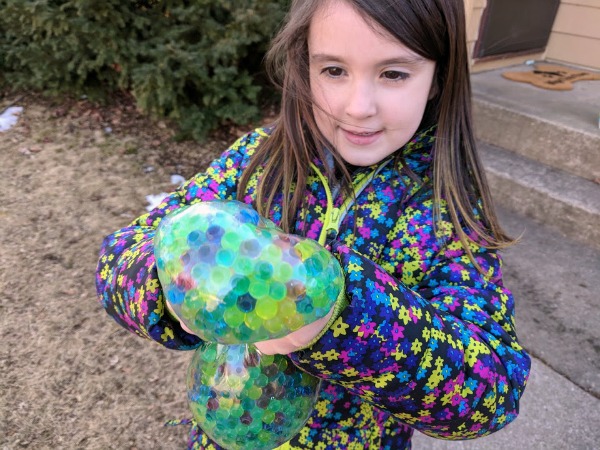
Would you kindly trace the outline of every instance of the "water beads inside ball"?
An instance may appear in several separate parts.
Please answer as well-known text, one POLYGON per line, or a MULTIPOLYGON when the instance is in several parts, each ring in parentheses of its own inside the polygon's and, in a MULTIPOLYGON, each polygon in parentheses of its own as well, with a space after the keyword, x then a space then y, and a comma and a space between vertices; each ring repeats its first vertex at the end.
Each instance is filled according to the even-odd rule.
POLYGON ((177 316, 187 327, 204 340, 226 344, 250 343, 284 336, 326 315, 343 289, 343 275, 338 261, 325 249, 314 241, 285 233, 267 219, 263 218, 249 206, 237 201, 214 201, 198 203, 178 210, 162 219, 155 236, 155 252, 159 278, 165 295, 177 316))
POLYGON ((297 369, 284 355, 261 355, 253 345, 224 345, 213 343, 206 343, 196 350, 188 370, 187 381, 189 403, 196 422, 208 436, 222 447, 233 450, 250 448, 258 450, 275 448, 297 434, 307 421, 315 406, 320 386, 320 380, 297 369))

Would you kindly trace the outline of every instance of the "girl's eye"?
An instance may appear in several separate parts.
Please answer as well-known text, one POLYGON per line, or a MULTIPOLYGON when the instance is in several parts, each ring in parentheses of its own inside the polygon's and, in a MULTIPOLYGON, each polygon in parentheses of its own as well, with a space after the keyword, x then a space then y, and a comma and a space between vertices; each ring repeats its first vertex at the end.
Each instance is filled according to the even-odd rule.
POLYGON ((408 73, 392 70, 387 71, 383 72, 382 77, 388 80, 393 81, 402 81, 408 79, 410 75, 408 73))
POLYGON ((343 69, 342 69, 338 67, 328 67, 324 69, 323 68, 322 72, 331 77, 336 78, 341 77, 343 74, 343 69))

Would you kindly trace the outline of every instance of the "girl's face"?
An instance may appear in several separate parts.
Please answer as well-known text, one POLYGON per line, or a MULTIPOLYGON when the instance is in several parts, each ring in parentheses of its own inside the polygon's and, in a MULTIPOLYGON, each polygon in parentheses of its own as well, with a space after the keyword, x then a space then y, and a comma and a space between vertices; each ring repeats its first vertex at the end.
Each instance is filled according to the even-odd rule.
POLYGON ((311 89, 314 104, 313 110, 318 127, 346 162, 358 166, 366 166, 378 163, 407 143, 417 130, 423 116, 432 88, 435 70, 435 62, 419 56, 398 41, 377 24, 369 24, 344 0, 329 0, 320 6, 311 22, 308 38, 311 89))

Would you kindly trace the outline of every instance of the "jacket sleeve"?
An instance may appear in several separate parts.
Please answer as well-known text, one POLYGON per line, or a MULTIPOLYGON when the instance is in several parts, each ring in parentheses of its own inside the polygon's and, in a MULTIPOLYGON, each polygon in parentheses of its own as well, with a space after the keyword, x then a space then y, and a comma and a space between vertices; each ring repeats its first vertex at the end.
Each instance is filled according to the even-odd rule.
POLYGON ((471 249, 485 276, 471 264, 459 240, 455 238, 450 244, 441 249, 421 281, 411 289, 374 262, 336 241, 332 246, 332 252, 338 257, 345 272, 346 294, 349 305, 320 339, 309 348, 290 354, 291 359, 301 368, 317 376, 340 384, 365 400, 391 413, 401 421, 431 436, 446 439, 466 439, 486 435, 503 427, 517 416, 519 402, 530 370, 530 358, 518 343, 515 332, 513 296, 502 286, 500 257, 494 252, 474 245, 471 249))
POLYGON ((158 207, 137 219, 128 226, 106 237, 102 243, 96 277, 96 286, 99 300, 108 313, 115 321, 128 330, 142 337, 154 340, 169 348, 180 349, 192 349, 199 345, 200 339, 182 330, 178 322, 167 313, 155 263, 153 239, 157 227, 164 216, 186 205, 202 201, 235 199, 237 191, 237 183, 251 153, 266 134, 260 129, 241 138, 218 159, 211 163, 207 170, 186 182, 180 189, 166 197, 158 207))

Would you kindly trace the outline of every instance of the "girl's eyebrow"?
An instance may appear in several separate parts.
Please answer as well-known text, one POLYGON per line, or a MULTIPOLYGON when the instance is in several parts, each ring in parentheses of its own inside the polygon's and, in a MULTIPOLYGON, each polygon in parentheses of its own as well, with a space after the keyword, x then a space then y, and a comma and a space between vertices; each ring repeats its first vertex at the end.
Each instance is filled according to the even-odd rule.
MULTIPOLYGON (((397 65, 419 65, 426 61, 426 59, 419 55, 408 55, 410 56, 395 57, 383 60, 378 62, 378 66, 397 65)), ((310 56, 310 60, 314 62, 343 62, 342 58, 336 56, 323 53, 315 53, 310 56)))

